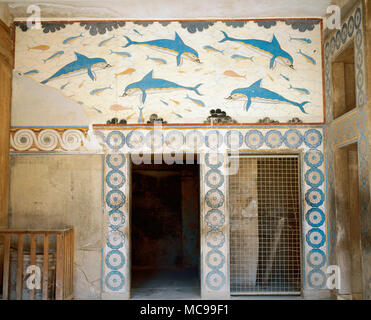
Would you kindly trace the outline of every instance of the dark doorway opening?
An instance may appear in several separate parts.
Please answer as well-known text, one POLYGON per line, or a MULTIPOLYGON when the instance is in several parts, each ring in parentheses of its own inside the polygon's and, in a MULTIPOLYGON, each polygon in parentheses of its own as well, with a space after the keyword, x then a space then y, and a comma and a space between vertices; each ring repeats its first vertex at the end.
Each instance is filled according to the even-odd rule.
POLYGON ((199 200, 199 166, 195 164, 177 164, 170 165, 164 164, 148 164, 132 165, 132 233, 132 299, 188 299, 200 297, 199 263, 200 251, 199 200))

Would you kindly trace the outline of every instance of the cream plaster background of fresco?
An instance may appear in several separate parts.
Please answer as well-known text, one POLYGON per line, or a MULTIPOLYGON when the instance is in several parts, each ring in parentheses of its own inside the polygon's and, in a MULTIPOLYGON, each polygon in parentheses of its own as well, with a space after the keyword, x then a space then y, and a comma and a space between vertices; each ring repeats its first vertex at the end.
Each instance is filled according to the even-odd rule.
MULTIPOLYGON (((129 22, 123 26, 101 35, 92 36, 77 22, 53 33, 34 29, 24 32, 17 26, 16 31, 15 60, 15 71, 22 73, 35 69, 40 73, 26 76, 32 78, 38 83, 52 75, 63 66, 75 60, 75 51, 91 58, 98 57, 105 59, 114 67, 96 72, 97 80, 93 82, 86 74, 50 82, 45 86, 55 88, 72 101, 77 102, 74 106, 82 109, 89 119, 89 123, 104 123, 112 117, 129 118, 127 123, 138 123, 140 102, 139 96, 120 97, 128 84, 138 81, 152 69, 154 77, 176 82, 181 85, 194 87, 197 83, 204 83, 198 90, 204 95, 200 96, 191 91, 179 90, 148 95, 142 112, 146 121, 151 113, 156 113, 170 123, 199 123, 204 121, 212 108, 220 107, 240 123, 253 123, 266 116, 284 123, 296 116, 306 122, 323 122, 321 40, 320 25, 315 25, 314 31, 299 32, 281 20, 274 26, 268 29, 258 26, 254 21, 248 21, 243 28, 228 27, 220 21, 201 32, 190 33, 176 21, 164 26, 156 22, 146 27, 129 22), (253 103, 247 113, 244 108, 244 101, 225 101, 233 89, 248 87, 259 79, 263 79, 262 86, 296 102, 311 101, 304 107, 308 114, 304 114, 297 107, 283 103, 277 104, 253 103), (290 53, 294 59, 295 71, 278 63, 273 70, 269 70, 270 59, 238 43, 228 41, 219 43, 223 37, 221 30, 227 32, 230 37, 245 39, 257 39, 271 41, 274 33, 282 48, 290 53), (127 43, 123 35, 129 36, 133 41, 145 41, 157 39, 174 39, 176 30, 185 43, 195 49, 199 54, 202 65, 184 59, 180 66, 176 66, 176 57, 146 47, 133 45, 126 48, 121 47, 127 43), (296 52, 300 49, 312 57, 318 62, 314 66, 296 52), (254 63, 249 60, 237 61, 231 58, 234 53, 254 58, 254 63), (293 87, 306 88, 311 92, 310 97, 289 88, 290 82, 293 87), (203 101, 207 107, 202 108, 185 98, 187 94, 191 97, 203 101), (43 61, 59 50, 65 51, 61 57, 43 63, 43 61), (289 40, 289 36, 312 39, 312 44, 289 40), (126 58, 110 53, 110 49, 114 51, 128 51, 132 56, 126 58), (151 60, 146 60, 147 55, 151 57, 165 59, 168 64, 161 65, 151 60), (114 75, 132 67, 137 71, 128 75, 116 76, 114 75), (112 104, 119 104, 129 110, 113 111, 109 109, 112 104), (111 87, 98 95, 89 95, 93 89, 111 87), (229 77, 222 74, 229 69, 235 72, 242 77, 229 77), (80 34, 84 34, 69 44, 63 44, 63 40, 80 34), (37 50, 28 48, 46 44, 51 47, 47 50, 37 50), (224 52, 208 52, 202 47, 209 45, 224 52), (103 46, 97 47, 101 41, 112 37, 116 36, 103 46), (287 76, 291 81, 284 80, 279 74, 287 76), (62 91, 60 87, 69 83, 62 91), (135 28, 142 36, 133 31, 135 28), (168 105, 163 104, 161 100, 166 101, 168 105)), ((19 104, 27 108, 30 104, 27 94, 20 92, 17 97, 19 104)), ((41 122, 45 113, 33 104, 33 106, 41 122)), ((12 122, 13 127, 19 125, 16 120, 12 122)), ((55 99, 54 104, 59 104, 59 99, 55 99)), ((65 125, 70 125, 70 120, 66 120, 65 125)), ((80 119, 76 119, 71 122, 77 123, 80 119)))

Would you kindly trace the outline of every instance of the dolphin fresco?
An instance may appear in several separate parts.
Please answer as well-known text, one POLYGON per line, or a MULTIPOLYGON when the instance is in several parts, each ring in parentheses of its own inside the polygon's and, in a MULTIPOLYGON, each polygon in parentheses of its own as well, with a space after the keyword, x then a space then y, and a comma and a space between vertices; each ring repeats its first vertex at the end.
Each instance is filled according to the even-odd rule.
POLYGON ((244 88, 240 88, 233 90, 228 98, 225 99, 232 100, 239 100, 247 98, 246 107, 245 107, 247 112, 251 105, 253 100, 260 102, 279 103, 285 103, 293 105, 299 107, 302 112, 306 113, 303 106, 310 102, 305 100, 305 102, 299 103, 289 100, 278 94, 274 92, 267 89, 261 87, 262 78, 254 83, 250 87, 244 88))
POLYGON ((273 35, 272 41, 268 41, 252 39, 239 39, 233 38, 228 36, 226 32, 222 31, 224 38, 218 42, 223 42, 227 41, 238 42, 256 50, 260 53, 267 55, 271 57, 270 64, 271 70, 275 65, 276 60, 283 64, 293 68, 293 59, 291 55, 287 52, 282 49, 275 35, 273 35))
POLYGON ((89 58, 79 53, 75 52, 76 60, 64 66, 51 76, 40 83, 45 84, 50 81, 56 79, 69 77, 73 76, 87 72, 90 78, 94 81, 96 77, 93 70, 100 69, 104 69, 111 66, 102 58, 89 58))
POLYGON ((139 81, 128 85, 125 89, 121 97, 137 94, 137 93, 142 94, 142 103, 144 103, 146 99, 148 91, 165 90, 182 89, 189 90, 193 91, 199 95, 201 95, 197 89, 203 84, 201 83, 193 87, 189 87, 180 85, 174 82, 168 81, 163 79, 153 78, 153 69, 139 81))
POLYGON ((198 52, 192 48, 186 45, 180 37, 176 31, 174 40, 166 39, 161 39, 141 42, 133 41, 128 37, 124 36, 128 42, 123 48, 126 48, 132 45, 143 45, 151 47, 151 48, 163 51, 177 55, 177 65, 179 66, 183 58, 187 58, 192 61, 200 63, 198 52))

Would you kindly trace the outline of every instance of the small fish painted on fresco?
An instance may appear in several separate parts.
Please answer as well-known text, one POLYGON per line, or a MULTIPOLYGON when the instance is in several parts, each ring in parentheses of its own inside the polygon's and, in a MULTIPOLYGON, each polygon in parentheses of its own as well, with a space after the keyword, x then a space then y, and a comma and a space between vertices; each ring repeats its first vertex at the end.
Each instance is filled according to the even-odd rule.
POLYGON ((178 73, 185 74, 183 73, 187 73, 183 70, 179 70, 178 73))
POLYGON ((62 90, 70 83, 68 82, 66 83, 60 87, 60 90, 62 90))
POLYGON ((171 99, 169 100, 175 103, 175 104, 180 105, 180 102, 176 100, 171 99))
POLYGON ((115 78, 122 75, 129 75, 135 72, 137 70, 133 68, 129 68, 127 69, 126 69, 123 71, 119 73, 115 74, 115 78))
POLYGON ((126 120, 128 120, 132 118, 132 117, 136 115, 136 113, 134 113, 130 114, 127 118, 126 116, 126 120))
POLYGON ((81 105, 84 103, 81 101, 76 102, 81 105))
POLYGON ((199 100, 192 98, 187 94, 185 98, 190 100, 195 104, 200 107, 205 107, 205 104, 200 100, 199 100))
POLYGON ((198 72, 201 70, 202 70, 202 68, 198 68, 193 71, 198 72))
POLYGON ((269 74, 268 77, 271 81, 275 81, 274 80, 269 74))
POLYGON ((99 113, 102 113, 102 111, 94 107, 91 108, 93 109, 99 113))
POLYGON ((142 36, 144 35, 137 30, 138 29, 133 29, 133 33, 134 32, 139 35, 142 36))
POLYGON ((28 47, 28 50, 40 50, 44 51, 49 49, 51 47, 47 45, 37 45, 39 46, 32 47, 28 47))
POLYGON ((108 87, 107 87, 95 89, 91 91, 90 90, 90 95, 98 95, 104 91, 108 89, 112 89, 112 87, 110 86, 108 87))
POLYGON ((43 59, 44 63, 46 63, 46 62, 56 58, 59 57, 64 54, 64 51, 59 51, 55 53, 46 59, 43 59))
POLYGON ((279 75, 284 79, 288 81, 290 81, 290 79, 284 75, 282 74, 279 75))
POLYGON ((28 71, 22 74, 24 75, 28 75, 35 74, 39 73, 39 71, 35 69, 28 71))
POLYGON ((166 102, 162 100, 160 100, 162 103, 168 106, 169 104, 166 102))
POLYGON ((179 118, 183 118, 183 116, 179 114, 174 112, 174 111, 171 112, 179 118))
POLYGON ((242 78, 246 79, 246 74, 245 76, 238 74, 235 72, 231 70, 228 70, 223 73, 225 76, 234 77, 242 78))
POLYGON ((151 60, 159 64, 167 64, 167 61, 163 59, 159 58, 153 58, 147 55, 146 61, 147 60, 151 60))
POLYGON ((312 43, 312 40, 311 40, 307 38, 294 38, 290 36, 290 41, 296 40, 297 41, 305 42, 309 44, 312 43))
POLYGON ((211 52, 215 52, 219 53, 224 54, 224 50, 219 50, 211 46, 207 45, 203 47, 206 51, 211 52))
POLYGON ((113 111, 129 110, 130 110, 134 109, 131 107, 126 107, 119 104, 114 104, 110 106, 109 109, 113 111))
POLYGON ((301 93, 303 93, 307 95, 310 95, 310 91, 304 88, 299 88, 293 87, 290 83, 290 88, 288 89, 292 89, 297 91, 301 93))
POLYGON ((79 85, 78 88, 81 88, 83 85, 85 81, 86 80, 82 81, 79 85))
POLYGON ((186 108, 185 111, 190 112, 194 111, 193 110, 186 108))
POLYGON ((113 36, 107 39, 103 40, 100 42, 99 41, 98 47, 102 47, 104 45, 109 41, 113 39, 115 36, 114 34, 113 36))
POLYGON ((84 36, 83 35, 81 32, 80 35, 76 36, 74 36, 67 38, 63 41, 63 44, 67 44, 71 43, 77 39, 84 36))
POLYGON ((71 95, 67 97, 70 98, 71 98, 76 95, 74 94, 71 95))
POLYGON ((313 64, 314 65, 316 65, 316 63, 315 59, 306 54, 301 51, 301 49, 298 49, 300 50, 296 53, 303 55, 302 56, 307 59, 307 61, 313 64))
POLYGON ((232 59, 239 60, 251 60, 249 61, 254 62, 254 57, 249 57, 237 54, 235 54, 231 56, 232 59))
POLYGON ((110 54, 114 54, 119 55, 123 57, 131 57, 131 54, 127 52, 121 52, 110 50, 110 54))

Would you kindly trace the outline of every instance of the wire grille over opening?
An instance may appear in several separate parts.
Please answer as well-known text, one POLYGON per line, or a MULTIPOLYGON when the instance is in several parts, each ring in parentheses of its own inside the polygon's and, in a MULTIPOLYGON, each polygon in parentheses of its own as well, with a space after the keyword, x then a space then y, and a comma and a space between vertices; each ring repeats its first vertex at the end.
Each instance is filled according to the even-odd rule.
POLYGON ((278 155, 274 156, 255 156, 232 158, 232 166, 238 165, 238 170, 236 174, 229 177, 230 224, 230 260, 231 294, 300 294, 301 287, 300 240, 300 187, 299 160, 297 156, 278 155))

